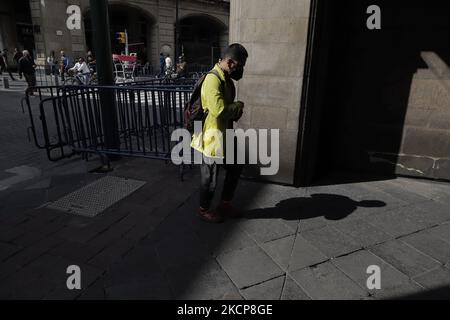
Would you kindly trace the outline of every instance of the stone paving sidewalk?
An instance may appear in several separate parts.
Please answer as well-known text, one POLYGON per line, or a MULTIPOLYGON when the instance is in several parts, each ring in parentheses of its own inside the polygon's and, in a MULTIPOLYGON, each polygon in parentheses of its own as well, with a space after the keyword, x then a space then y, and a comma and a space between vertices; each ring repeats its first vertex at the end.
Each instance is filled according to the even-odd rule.
POLYGON ((220 225, 209 225, 196 218, 198 177, 196 171, 188 172, 185 183, 180 182, 176 168, 160 162, 144 160, 121 160, 110 175, 145 181, 143 187, 94 218, 87 218, 49 209, 45 205, 104 176, 87 173, 82 161, 74 161, 53 170, 40 177, 17 186, 7 192, 0 192, 0 298, 7 299, 311 299, 335 299, 450 298, 450 184, 400 178, 392 180, 364 182, 302 189, 244 181, 240 185, 236 202, 247 210, 245 218, 220 225), (69 291, 66 286, 68 265, 79 265, 82 272, 82 291, 69 291), (368 290, 366 269, 372 265, 381 267, 381 290, 368 290))

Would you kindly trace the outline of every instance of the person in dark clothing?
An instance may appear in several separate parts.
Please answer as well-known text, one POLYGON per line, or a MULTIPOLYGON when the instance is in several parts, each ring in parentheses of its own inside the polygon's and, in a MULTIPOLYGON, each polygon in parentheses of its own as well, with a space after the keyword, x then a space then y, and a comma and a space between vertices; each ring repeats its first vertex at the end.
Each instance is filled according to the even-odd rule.
POLYGON ((187 63, 185 60, 184 55, 183 55, 179 57, 179 64, 178 62, 176 71, 179 78, 183 78, 187 77, 187 63))
POLYGON ((19 61, 18 67, 19 71, 19 77, 22 78, 22 74, 23 74, 28 85, 28 86, 25 92, 30 94, 31 95, 35 94, 34 93, 34 89, 32 88, 36 86, 36 78, 35 71, 36 65, 33 59, 30 54, 27 50, 23 50, 23 56, 19 61))
POLYGON ((7 54, 8 56, 8 50, 6 49, 4 49, 0 56, 0 75, 5 71, 6 73, 7 71, 12 81, 15 81, 15 79, 12 74, 9 67, 8 63, 8 59, 7 54))
POLYGON ((165 72, 165 58, 163 53, 160 53, 160 73, 158 74, 158 78, 160 78, 160 77, 164 76, 165 72))
POLYGON ((233 123, 239 121, 243 115, 245 106, 243 102, 235 101, 236 95, 236 90, 233 80, 238 81, 243 77, 244 69, 248 56, 247 50, 241 45, 236 43, 229 46, 224 53, 223 58, 205 78, 201 88, 201 104, 206 114, 202 131, 194 134, 191 147, 203 155, 203 162, 200 166, 201 179, 200 198, 200 207, 198 213, 201 219, 211 223, 221 223, 227 218, 237 218, 242 216, 242 211, 231 205, 244 165, 236 163, 237 149, 235 144, 234 159, 228 159, 226 155, 226 142, 221 143, 220 139, 216 139, 218 131, 224 138, 228 129, 233 129, 233 123), (213 199, 218 185, 218 176, 220 167, 227 171, 223 186, 220 205, 215 210, 211 208, 213 199), (222 160, 222 165, 218 159, 222 160))
POLYGON ((18 48, 15 48, 14 51, 13 59, 15 62, 17 66, 21 57, 22 58, 23 55, 21 51, 18 50, 18 48))
POLYGON ((86 60, 88 67, 94 71, 92 72, 96 72, 96 60, 92 52, 90 51, 87 52, 86 60))

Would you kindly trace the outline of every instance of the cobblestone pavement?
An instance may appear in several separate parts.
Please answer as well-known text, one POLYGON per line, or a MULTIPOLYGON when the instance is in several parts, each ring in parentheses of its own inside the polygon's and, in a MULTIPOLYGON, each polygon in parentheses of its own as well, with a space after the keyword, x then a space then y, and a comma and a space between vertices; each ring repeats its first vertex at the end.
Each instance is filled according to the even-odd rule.
POLYGON ((203 224, 195 215, 197 202, 198 176, 195 170, 188 172, 184 183, 180 181, 176 167, 164 163, 139 159, 117 161, 109 175, 144 181, 145 185, 98 216, 89 218, 49 209, 48 204, 103 177, 89 172, 90 164, 77 159, 54 163, 47 162, 44 152, 38 150, 27 140, 26 129, 29 122, 18 106, 19 94, 1 92, 0 107, 1 142, 0 167, 0 184, 4 187, 0 194, 0 298, 9 299, 307 299, 335 299, 450 298, 450 184, 402 178, 299 189, 242 180, 235 203, 246 210, 245 218, 216 225, 203 224), (81 268, 82 290, 67 290, 67 269, 69 265, 77 265, 81 268), (377 266, 381 271, 381 289, 368 289, 367 284, 369 266, 377 266))

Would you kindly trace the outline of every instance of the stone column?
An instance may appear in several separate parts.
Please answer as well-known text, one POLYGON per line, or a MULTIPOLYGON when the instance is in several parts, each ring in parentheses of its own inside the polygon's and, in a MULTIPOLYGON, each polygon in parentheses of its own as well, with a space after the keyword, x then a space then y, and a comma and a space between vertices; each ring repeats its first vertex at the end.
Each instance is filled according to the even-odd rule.
POLYGON ((243 128, 280 129, 280 170, 277 176, 261 177, 268 180, 281 183, 293 184, 295 167, 299 124, 300 104, 310 8, 310 0, 231 0, 230 25, 230 43, 239 42, 247 48, 249 55, 244 77, 238 84, 238 99, 246 103, 245 115, 238 125, 243 128))

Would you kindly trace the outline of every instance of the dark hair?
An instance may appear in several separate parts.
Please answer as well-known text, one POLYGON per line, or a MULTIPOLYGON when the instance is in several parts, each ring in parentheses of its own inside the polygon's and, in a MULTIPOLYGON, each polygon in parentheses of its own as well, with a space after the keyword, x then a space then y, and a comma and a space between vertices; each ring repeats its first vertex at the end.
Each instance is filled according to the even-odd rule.
POLYGON ((225 50, 224 55, 224 59, 228 58, 241 62, 247 59, 248 57, 248 53, 244 46, 240 45, 242 44, 235 43, 233 44, 232 44, 225 50))

